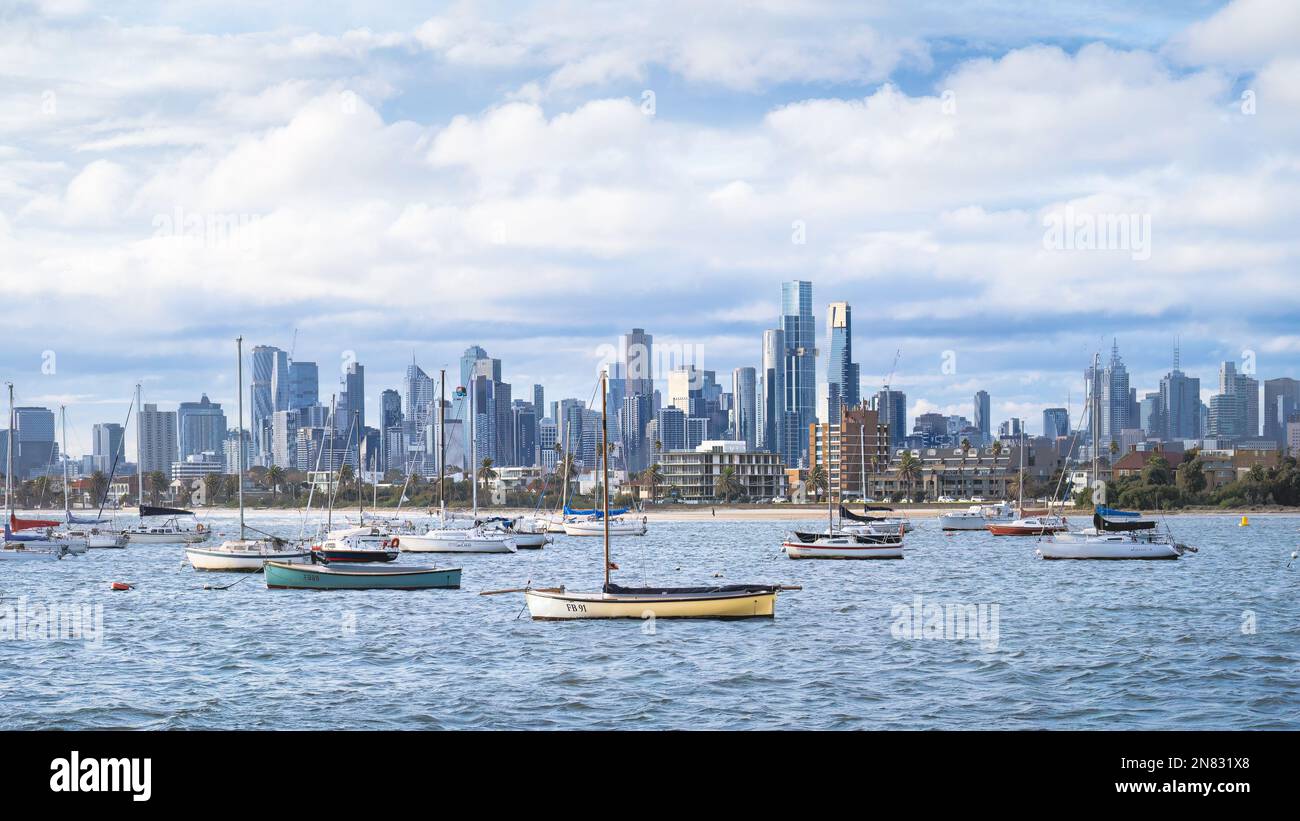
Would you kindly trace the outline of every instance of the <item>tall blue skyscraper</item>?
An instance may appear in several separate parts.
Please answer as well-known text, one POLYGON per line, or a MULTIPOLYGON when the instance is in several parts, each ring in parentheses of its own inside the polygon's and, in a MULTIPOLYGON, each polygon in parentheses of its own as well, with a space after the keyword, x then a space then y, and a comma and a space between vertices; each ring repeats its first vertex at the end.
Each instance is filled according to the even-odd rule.
POLYGON ((792 458, 797 454, 797 460, 788 464, 804 466, 807 462, 808 438, 808 427, 816 421, 816 373, 815 320, 812 308, 812 282, 796 280, 782 284, 782 303, 781 326, 785 336, 785 383, 787 409, 794 414, 798 432, 794 442, 787 442, 788 452, 792 458))
POLYGON ((758 446, 765 452, 787 455, 785 437, 786 424, 785 351, 786 347, 784 332, 780 329, 770 329, 764 332, 760 372, 758 376, 756 420, 757 424, 758 446))
POLYGON ((1201 438, 1203 430, 1201 422, 1200 379, 1195 377, 1189 377, 1180 370, 1179 352, 1176 346, 1173 369, 1160 381, 1160 417, 1164 430, 1158 435, 1167 440, 1190 439, 1201 438))
POLYGON ((878 413, 879 424, 888 426, 888 436, 891 447, 896 446, 902 437, 907 436, 909 432, 907 423, 906 396, 904 392, 896 390, 882 390, 877 393, 875 401, 875 407, 878 413))
POLYGON ((735 439, 746 443, 746 448, 751 451, 756 448, 757 440, 756 416, 757 412, 757 373, 754 367, 738 367, 733 372, 733 419, 732 424, 735 439))
POLYGON ((830 303, 828 318, 828 331, 830 338, 830 355, 828 367, 827 420, 829 424, 837 424, 841 418, 841 407, 854 408, 860 403, 859 366, 852 361, 852 334, 851 307, 845 302, 830 303))
POLYGON ((299 410, 319 403, 319 378, 318 367, 315 362, 299 361, 294 361, 289 363, 289 410, 299 410))
POLYGON ((179 431, 179 457, 183 462, 188 456, 211 452, 217 454, 222 453, 227 432, 227 423, 225 415, 220 404, 212 402, 203 394, 199 402, 180 402, 177 414, 177 420, 179 431))
POLYGON ((985 390, 979 390, 974 397, 974 421, 973 426, 979 430, 982 442, 986 443, 991 441, 991 409, 990 396, 985 390))
POLYGON ((252 378, 250 386, 250 419, 256 463, 266 465, 271 464, 272 436, 272 416, 276 411, 289 409, 289 374, 287 353, 273 346, 258 345, 252 349, 252 378))

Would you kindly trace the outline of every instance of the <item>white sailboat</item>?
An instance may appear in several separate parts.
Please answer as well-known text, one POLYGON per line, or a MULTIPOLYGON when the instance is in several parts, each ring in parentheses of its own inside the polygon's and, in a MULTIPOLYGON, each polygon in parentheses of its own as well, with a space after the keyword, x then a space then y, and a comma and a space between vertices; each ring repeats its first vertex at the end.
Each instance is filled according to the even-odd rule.
POLYGON ((3 528, 5 541, 0 549, 0 561, 29 561, 58 560, 69 554, 66 547, 37 537, 23 539, 15 536, 9 524, 16 521, 13 504, 13 466, 15 417, 14 412, 13 383, 7 383, 9 402, 9 417, 5 477, 6 514, 3 528))
MULTIPOLYGON (((792 586, 748 584, 706 587, 624 587, 611 583, 610 572, 617 567, 610 560, 610 537, 604 537, 604 587, 597 592, 569 592, 564 587, 546 588, 528 587, 505 591, 485 591, 485 594, 522 592, 532 618, 536 620, 687 618, 731 619, 773 617, 777 593, 782 590, 800 589, 792 586)), ((602 400, 602 462, 605 479, 603 483, 602 510, 608 513, 608 455, 606 425, 606 374, 601 375, 602 400)), ((604 516, 604 522, 608 527, 609 517, 604 516)))
POLYGON ((579 519, 567 519, 563 526, 565 534, 571 536, 604 536, 607 531, 609 536, 645 536, 648 531, 648 517, 632 518, 612 516, 607 523, 600 514, 579 519))
POLYGON ((1077 531, 1051 535, 1041 540, 1036 551, 1039 557, 1045 559, 1148 560, 1178 559, 1186 552, 1195 552, 1194 548, 1176 542, 1167 526, 1159 529, 1155 521, 1139 519, 1139 514, 1099 507, 1094 514, 1094 527, 1077 531))
POLYGON ((239 422, 238 426, 239 458, 238 491, 240 532, 238 540, 229 540, 214 548, 192 547, 186 549, 187 559, 194 570, 260 572, 268 561, 291 563, 305 563, 311 560, 311 550, 291 546, 286 540, 273 537, 251 539, 247 537, 243 499, 244 462, 246 451, 242 444, 243 427, 242 374, 242 336, 236 339, 238 355, 237 380, 239 422))
POLYGON ((876 522, 864 516, 857 516, 841 506, 841 522, 838 529, 835 524, 832 498, 828 493, 828 522, 825 531, 817 533, 795 531, 789 534, 782 545, 782 551, 791 559, 903 559, 905 529, 902 523, 895 524, 890 532, 881 532, 871 529, 876 522), (858 520, 856 525, 844 525, 843 520, 846 514, 850 520, 858 520))
POLYGON ((141 417, 141 385, 137 382, 135 402, 137 414, 137 505, 140 519, 139 523, 122 531, 130 544, 195 544, 207 541, 212 533, 201 522, 190 526, 183 523, 184 518, 195 516, 191 511, 171 508, 144 505, 144 485, 141 417))
POLYGON ((1018 518, 1011 521, 985 522, 985 530, 996 536, 1040 536, 1063 531, 1068 528, 1068 521, 1062 516, 1046 513, 1037 513, 1026 515, 1023 505, 1025 468, 1024 455, 1024 436, 1022 430, 1019 448, 1020 463, 1017 514, 1018 518))
POLYGON ((938 518, 941 529, 945 531, 983 531, 988 523, 1013 522, 1016 517, 1014 508, 1006 502, 1001 502, 991 505, 973 505, 964 511, 953 511, 942 514, 938 518))
MULTIPOLYGON (((473 520, 471 526, 464 528, 448 527, 445 496, 446 467, 445 404, 445 385, 446 373, 444 368, 440 374, 439 425, 440 436, 439 481, 440 513, 439 526, 419 535, 402 535, 395 538, 401 551, 421 553, 517 553, 517 544, 510 534, 486 528, 478 523, 477 496, 477 477, 471 473, 473 520)), ((472 396, 469 403, 471 455, 470 464, 474 465, 477 460, 476 438, 474 432, 476 409, 472 396)))

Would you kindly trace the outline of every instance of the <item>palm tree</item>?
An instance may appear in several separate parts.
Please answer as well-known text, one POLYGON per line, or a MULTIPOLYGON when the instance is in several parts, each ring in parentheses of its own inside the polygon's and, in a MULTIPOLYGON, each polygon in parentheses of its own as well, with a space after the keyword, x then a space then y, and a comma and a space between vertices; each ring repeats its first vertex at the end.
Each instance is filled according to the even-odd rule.
POLYGON ((557 463, 556 472, 562 476, 565 485, 564 490, 566 498, 572 498, 571 486, 575 479, 575 475, 577 471, 576 465, 576 461, 571 453, 565 453, 559 449, 559 458, 557 463))
POLYGON ((820 501, 822 493, 828 488, 828 481, 825 469, 822 465, 816 465, 810 470, 808 481, 815 491, 817 499, 820 501))
POLYGON ((231 474, 223 476, 222 481, 222 488, 223 496, 228 500, 238 495, 240 488, 241 479, 237 475, 231 474))
POLYGON ((643 470, 640 477, 643 484, 647 485, 650 489, 651 499, 652 504, 656 499, 658 486, 663 483, 664 479, 661 466, 657 461, 643 470))
POLYGON ((97 506, 103 498, 108 487, 108 479, 101 471, 97 470, 92 473, 90 480, 90 488, 94 502, 97 506))
POLYGON ((899 465, 899 478, 907 483, 909 497, 912 496, 915 481, 922 475, 922 465, 920 460, 909 451, 903 453, 899 465))
POLYGON ((277 500, 279 487, 284 480, 285 474, 284 470, 278 465, 272 465, 267 471, 265 479, 272 494, 272 498, 273 502, 277 500))
POLYGON ((737 477, 735 470, 731 467, 724 467, 715 481, 715 494, 723 496, 725 503, 730 503, 733 496, 738 496, 743 493, 743 486, 737 477))
POLYGON ((339 497, 342 498, 345 487, 354 479, 354 472, 352 466, 345 462, 338 470, 337 479, 337 492, 339 497))
POLYGON ((486 494, 488 487, 488 482, 497 477, 497 473, 493 468, 494 460, 490 457, 485 457, 482 461, 479 469, 477 473, 478 478, 481 482, 482 491, 486 494))
POLYGON ((222 474, 215 472, 205 474, 204 479, 205 499, 207 504, 211 505, 218 501, 218 497, 222 489, 223 482, 223 478, 222 474))
POLYGON ((1000 440, 994 442, 991 449, 995 462, 998 456, 999 457, 1003 451, 1003 445, 1000 440))
POLYGON ((148 487, 151 493, 152 502, 156 506, 160 504, 160 495, 167 490, 169 483, 165 473, 161 471, 154 471, 148 474, 148 487))
POLYGON ((1119 453, 1120 447, 1116 440, 1112 439, 1108 448, 1112 464, 1115 462, 1115 456, 1119 453))

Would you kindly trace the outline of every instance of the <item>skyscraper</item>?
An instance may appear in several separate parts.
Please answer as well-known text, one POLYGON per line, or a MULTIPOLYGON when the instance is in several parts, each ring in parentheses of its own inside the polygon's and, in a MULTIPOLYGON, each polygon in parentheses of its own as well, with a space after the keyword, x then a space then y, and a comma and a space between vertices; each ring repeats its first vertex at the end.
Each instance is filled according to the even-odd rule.
POLYGON ((1133 401, 1127 369, 1118 353, 1117 340, 1113 341, 1111 357, 1107 366, 1099 371, 1091 365, 1085 372, 1098 412, 1097 430, 1094 434, 1094 443, 1098 443, 1104 448, 1109 448, 1111 441, 1119 445, 1122 430, 1136 427, 1135 420, 1130 420, 1133 401))
POLYGON ((1180 370, 1179 349, 1175 346, 1174 367, 1160 382, 1160 420, 1164 429, 1158 434, 1164 440, 1199 439, 1202 433, 1201 419, 1200 378, 1189 377, 1180 370))
POLYGON ((746 442, 746 450, 755 451, 757 440, 756 411, 757 401, 757 373, 754 367, 737 367, 733 372, 734 419, 732 424, 735 440, 746 442))
POLYGON ((94 469, 107 474, 111 469, 115 458, 121 460, 125 458, 123 426, 117 423, 97 423, 93 426, 92 437, 92 448, 94 469))
POLYGON ((270 418, 277 408, 277 389, 283 388, 287 393, 288 382, 287 375, 279 380, 276 373, 283 363, 287 369, 287 360, 283 351, 272 346, 259 345, 252 349, 252 377, 250 387, 250 420, 255 454, 254 463, 269 462, 271 449, 270 418))
POLYGON ((784 332, 780 329, 770 329, 763 333, 762 364, 758 379, 756 420, 760 447, 768 453, 787 454, 784 433, 786 429, 785 351, 786 346, 784 332))
POLYGON ((789 448, 789 455, 797 458, 787 464, 806 465, 808 443, 807 430, 816 420, 816 372, 815 321, 812 309, 812 282, 796 280, 782 284, 782 306, 781 325, 785 335, 785 382, 787 410, 794 413, 796 434, 789 448))
POLYGON ((42 475, 53 464, 57 448, 55 437, 55 418, 52 411, 43 407, 19 407, 14 409, 14 471, 16 479, 24 479, 42 475))
POLYGON ((138 422, 140 460, 139 469, 141 475, 160 471, 170 479, 172 464, 177 461, 178 450, 177 433, 177 411, 158 411, 156 404, 144 404, 137 418, 138 422))
POLYGON ((904 392, 890 389, 877 392, 874 405, 878 415, 878 423, 888 428, 889 447, 896 447, 903 437, 907 436, 908 431, 907 418, 907 398, 904 392))
POLYGON ((978 429, 983 442, 988 442, 992 439, 990 394, 983 390, 979 390, 974 397, 974 427, 978 429))
POLYGON ((349 363, 344 373, 343 382, 343 389, 339 401, 339 414, 340 420, 344 426, 350 424, 354 415, 358 430, 364 429, 366 422, 364 366, 354 361, 349 363))
POLYGON ((842 407, 854 408, 859 404, 859 366, 852 362, 852 336, 851 307, 845 302, 835 302, 830 304, 828 312, 828 331, 830 338, 830 356, 828 368, 827 397, 827 420, 840 420, 842 407))
POLYGON ((319 400, 319 378, 318 367, 315 362, 299 361, 294 361, 289 364, 289 380, 290 386, 289 405, 288 409, 297 410, 317 404, 319 400))
POLYGON ((1293 414, 1300 410, 1300 381, 1286 377, 1266 380, 1264 384, 1264 404, 1261 411, 1264 438, 1283 446, 1287 443, 1287 424, 1293 414))
POLYGON ((650 396, 654 391, 653 346, 653 337, 640 328, 633 328, 631 332, 622 336, 621 353, 626 381, 626 395, 631 396, 638 394, 650 396))
POLYGON ((1043 411, 1043 435, 1048 438, 1068 437, 1070 433, 1070 423, 1068 409, 1059 407, 1048 408, 1043 411))
POLYGON ((187 457, 208 452, 220 454, 226 437, 227 423, 225 415, 220 404, 211 402, 205 393, 198 402, 181 402, 177 412, 177 419, 179 439, 179 461, 184 461, 187 457))

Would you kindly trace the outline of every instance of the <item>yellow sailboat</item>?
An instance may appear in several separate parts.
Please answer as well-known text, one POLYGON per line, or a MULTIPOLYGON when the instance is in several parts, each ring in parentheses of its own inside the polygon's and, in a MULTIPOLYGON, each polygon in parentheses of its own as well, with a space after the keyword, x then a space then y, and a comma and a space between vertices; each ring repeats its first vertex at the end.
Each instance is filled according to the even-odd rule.
POLYGON ((751 584, 702 587, 626 587, 611 583, 610 571, 617 568, 611 561, 610 551, 606 409, 607 374, 601 373, 602 408, 602 520, 604 524, 604 548, 605 582, 601 592, 569 592, 564 587, 548 588, 525 587, 512 590, 486 591, 483 595, 523 591, 531 617, 536 620, 684 618, 727 619, 774 617, 777 593, 784 590, 799 590, 798 586, 751 584))

